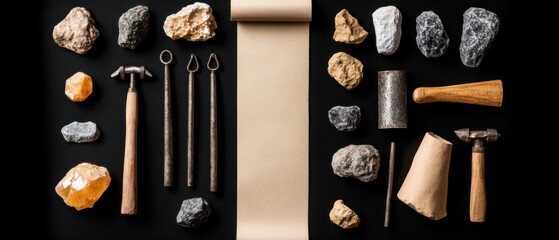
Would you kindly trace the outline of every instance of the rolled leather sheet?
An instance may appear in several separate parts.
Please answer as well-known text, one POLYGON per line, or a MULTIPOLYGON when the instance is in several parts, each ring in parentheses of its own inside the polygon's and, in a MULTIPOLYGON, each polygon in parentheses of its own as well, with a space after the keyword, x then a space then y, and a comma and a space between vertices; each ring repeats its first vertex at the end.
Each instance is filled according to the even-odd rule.
POLYGON ((431 132, 427 132, 424 137, 415 155, 409 171, 397 195, 400 200, 421 214, 433 220, 439 220, 447 215, 446 209, 448 185, 448 177, 452 146, 452 143, 431 132))
POLYGON ((237 26, 237 239, 256 239, 260 240, 273 239, 308 239, 308 162, 309 130, 308 109, 309 87, 309 23, 311 16, 311 0, 231 0, 231 20, 238 21, 237 26))

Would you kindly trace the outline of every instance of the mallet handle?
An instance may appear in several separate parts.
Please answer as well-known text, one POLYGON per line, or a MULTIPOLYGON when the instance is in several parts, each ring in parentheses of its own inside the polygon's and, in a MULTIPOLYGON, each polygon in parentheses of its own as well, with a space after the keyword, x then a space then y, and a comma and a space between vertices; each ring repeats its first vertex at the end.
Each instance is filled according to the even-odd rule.
POLYGON ((470 214, 469 212, 471 222, 484 222, 486 214, 486 200, 485 177, 485 163, 484 165, 485 154, 483 148, 480 150, 474 150, 472 153, 472 171, 471 182, 470 205, 470 214))
POLYGON ((502 106, 503 96, 502 80, 490 80, 492 81, 487 81, 463 84, 438 87, 424 87, 416 88, 413 93, 413 99, 416 103, 445 102, 462 103, 498 107, 502 106))
POLYGON ((122 195, 121 214, 130 215, 135 215, 137 212, 137 168, 137 137, 138 115, 137 93, 135 89, 130 89, 127 94, 126 107, 126 131, 124 157, 123 178, 122 195))

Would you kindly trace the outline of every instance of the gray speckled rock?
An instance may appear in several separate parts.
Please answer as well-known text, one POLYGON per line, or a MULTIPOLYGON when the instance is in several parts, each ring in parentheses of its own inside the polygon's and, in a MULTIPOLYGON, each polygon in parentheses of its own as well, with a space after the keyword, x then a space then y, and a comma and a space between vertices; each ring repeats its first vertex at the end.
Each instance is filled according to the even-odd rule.
POLYGON ((211 213, 211 209, 207 201, 202 198, 191 198, 183 201, 179 212, 176 218, 177 224, 183 227, 190 228, 197 227, 207 221, 211 213))
POLYGON ((144 39, 147 34, 149 26, 150 16, 148 7, 141 5, 132 8, 127 11, 120 16, 118 23, 119 28, 118 45, 124 48, 135 49, 144 39))
POLYGON ((361 114, 359 106, 335 106, 328 111, 328 117, 331 124, 337 129, 341 131, 352 131, 356 129, 361 119, 361 114))
POLYGON ((353 177, 365 182, 370 182, 376 179, 378 175, 378 171, 380 164, 380 156, 377 149, 376 149, 371 145, 349 145, 340 149, 333 155, 331 164, 334 173, 341 177, 353 177))
POLYGON ((61 47, 71 50, 79 54, 85 54, 92 48, 93 44, 99 35, 99 32, 95 25, 95 22, 88 10, 82 7, 75 7, 69 12, 65 18, 54 27, 52 35, 55 42, 57 44, 61 47))
POLYGON ((100 132, 96 124, 90 121, 86 122, 79 122, 75 121, 65 126, 60 130, 64 138, 67 142, 84 143, 88 142, 92 142, 98 139, 100 132))
POLYGON ((477 68, 491 45, 498 32, 500 22, 496 14, 485 9, 472 7, 465 11, 463 15, 463 23, 460 47, 459 46, 461 61, 466 67, 477 68))
POLYGON ((392 6, 388 6, 379 8, 374 12, 372 14, 372 19, 375 31, 377 52, 384 55, 389 55, 394 53, 398 49, 402 32, 401 29, 402 16, 400 12, 396 7, 392 6))
POLYGON ((449 43, 449 38, 444 28, 442 21, 438 15, 431 11, 423 11, 416 19, 416 29, 417 33, 416 38, 416 42, 419 49, 423 55, 429 58, 434 58, 442 56, 446 51, 448 47, 449 43))

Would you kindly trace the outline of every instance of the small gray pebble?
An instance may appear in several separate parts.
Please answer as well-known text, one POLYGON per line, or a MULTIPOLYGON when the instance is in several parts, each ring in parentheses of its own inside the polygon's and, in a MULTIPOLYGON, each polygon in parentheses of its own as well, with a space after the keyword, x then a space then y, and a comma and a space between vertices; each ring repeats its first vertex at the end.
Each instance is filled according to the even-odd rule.
POLYGON ((331 124, 337 129, 341 131, 352 131, 356 129, 361 119, 361 114, 359 106, 335 106, 328 111, 328 117, 331 124))
POLYGON ((64 138, 67 142, 83 143, 92 142, 98 139, 100 134, 100 130, 98 129, 96 124, 90 121, 82 123, 75 121, 65 126, 60 130, 64 138))
POLYGON ((417 33, 416 38, 416 42, 419 49, 423 55, 429 58, 434 58, 442 56, 446 51, 448 47, 449 43, 449 38, 444 28, 442 21, 438 15, 431 11, 423 11, 416 19, 416 29, 417 33))
POLYGON ((183 201, 179 212, 176 218, 177 224, 183 227, 188 228, 198 227, 202 224, 207 221, 210 215, 211 211, 210 207, 207 201, 202 198, 191 198, 183 201))
POLYGON ((331 164, 334 173, 341 177, 351 177, 356 178, 364 182, 371 182, 378 177, 378 170, 380 166, 380 156, 378 150, 371 145, 349 145, 340 149, 333 155, 331 164))
POLYGON ((461 60, 464 65, 471 68, 477 68, 491 45, 498 32, 500 21, 496 14, 485 9, 472 7, 465 11, 463 15, 463 23, 460 47, 459 46, 461 60))
POLYGON ((118 41, 119 46, 125 48, 134 49, 143 41, 147 34, 149 26, 150 16, 148 6, 139 5, 130 9, 121 15, 118 21, 119 30, 118 41))

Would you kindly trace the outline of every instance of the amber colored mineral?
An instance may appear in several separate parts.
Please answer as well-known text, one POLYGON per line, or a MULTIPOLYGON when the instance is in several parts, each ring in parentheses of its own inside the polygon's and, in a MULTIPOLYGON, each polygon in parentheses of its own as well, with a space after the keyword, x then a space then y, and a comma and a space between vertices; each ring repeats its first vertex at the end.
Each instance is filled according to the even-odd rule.
POLYGON ((342 228, 346 229, 358 227, 360 223, 360 219, 358 215, 354 211, 344 204, 342 200, 336 200, 333 207, 329 214, 329 217, 332 222, 342 228))
POLYGON ((55 190, 68 206, 74 207, 77 211, 87 208, 92 208, 95 203, 101 196, 108 187, 111 180, 108 170, 104 167, 95 165, 90 163, 84 162, 72 168, 58 184, 55 188, 55 190))
POLYGON ((66 80, 65 87, 65 94, 71 101, 75 102, 79 102, 83 101, 89 97, 93 90, 92 78, 88 75, 82 72, 77 72, 66 80))
POLYGON ((353 17, 346 9, 342 9, 335 17, 335 31, 333 37, 334 41, 350 44, 360 44, 367 37, 368 33, 361 25, 360 27, 358 20, 353 17))

